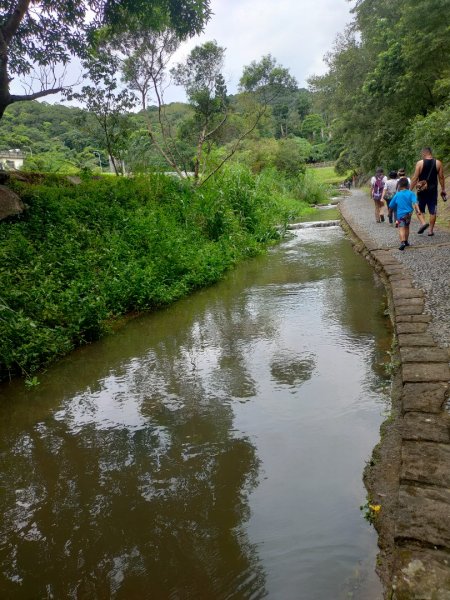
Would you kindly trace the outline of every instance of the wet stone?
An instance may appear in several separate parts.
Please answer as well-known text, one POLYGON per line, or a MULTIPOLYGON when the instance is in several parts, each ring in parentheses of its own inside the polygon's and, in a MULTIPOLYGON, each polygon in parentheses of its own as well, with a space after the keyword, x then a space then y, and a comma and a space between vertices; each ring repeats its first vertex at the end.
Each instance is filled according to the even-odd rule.
POLYGON ((392 294, 396 301, 402 299, 423 298, 425 293, 421 290, 416 288, 397 288, 393 285, 392 294))
POLYGON ((419 297, 410 297, 408 298, 395 298, 395 306, 421 306, 423 309, 424 303, 424 302, 423 298, 419 297))
MULTIPOLYGON (((406 482, 412 482, 445 488, 450 487, 450 445, 443 443, 439 443, 424 441, 412 441, 405 440, 402 445, 401 481, 406 482)), ((450 535, 450 518, 448 522, 450 535)), ((450 505, 449 507, 449 518, 450 516, 450 505)))
POLYGON ((428 329, 428 324, 419 322, 417 323, 399 323, 396 325, 397 333, 400 334, 412 333, 415 334, 424 332, 428 329))
POLYGON ((443 382, 437 383, 408 383, 403 386, 402 397, 402 407, 404 412, 419 412, 440 413, 446 400, 449 385, 443 382))
POLYGON ((424 301, 421 299, 419 304, 411 303, 413 299, 409 299, 408 303, 397 305, 399 304, 395 303, 395 315, 405 315, 422 314, 424 307, 424 301))
POLYGON ((448 352, 442 348, 434 347, 426 347, 422 348, 418 347, 400 347, 400 355, 403 363, 416 362, 434 362, 438 363, 443 362, 448 362, 448 352))
POLYGON ((450 444, 450 415, 444 412, 438 414, 434 414, 419 412, 407 412, 400 423, 402 439, 404 440, 427 441, 446 444, 450 444))
POLYGON ((417 334, 409 333, 406 333, 398 335, 398 345, 401 347, 405 346, 409 347, 414 346, 431 347, 435 347, 436 345, 431 335, 427 333, 417 334))
POLYGON ((423 322, 427 323, 431 322, 432 318, 431 315, 425 314, 421 314, 419 315, 398 315, 395 319, 397 323, 408 322, 423 322))
POLYGON ((403 382, 428 382, 441 381, 448 382, 450 379, 450 370, 447 363, 407 363, 402 365, 402 374, 403 382))
POLYGON ((433 550, 414 548, 397 548, 395 554, 393 580, 394 596, 391 596, 396 600, 450 600, 450 556, 444 552, 433 550))
POLYGON ((450 547, 450 490, 442 488, 407 485, 400 485, 398 515, 395 532, 395 537, 397 541, 402 539, 415 540, 427 545, 435 545, 441 547, 450 547))

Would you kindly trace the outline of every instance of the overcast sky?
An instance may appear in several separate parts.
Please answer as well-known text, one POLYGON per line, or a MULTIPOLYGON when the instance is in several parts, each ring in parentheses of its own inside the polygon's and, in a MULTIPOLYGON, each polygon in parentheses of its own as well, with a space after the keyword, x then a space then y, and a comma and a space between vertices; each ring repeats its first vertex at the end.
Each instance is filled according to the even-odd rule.
MULTIPOLYGON (((202 35, 191 39, 180 48, 174 58, 174 63, 182 61, 193 47, 210 40, 216 40, 219 45, 226 48, 224 75, 229 93, 235 93, 244 66, 259 60, 265 55, 270 54, 296 78, 300 87, 307 87, 306 81, 311 75, 324 73, 326 69, 323 60, 324 55, 332 49, 336 37, 352 19, 350 11, 356 0, 210 0, 213 14, 202 35)), ((187 101, 183 89, 172 85, 165 92, 164 99, 166 103, 177 101, 187 101)), ((80 79, 80 68, 75 60, 68 72, 66 83, 71 84, 80 79)), ((12 93, 24 93, 25 91, 19 81, 15 80, 11 87, 12 93)), ((43 98, 45 102, 61 102, 61 97, 57 95, 43 98)))
MULTIPOLYGON (((226 48, 225 76, 229 93, 235 93, 243 67, 269 53, 296 78, 301 87, 306 87, 306 79, 314 74, 323 74, 326 70, 323 60, 325 53, 332 49, 335 38, 352 19, 350 12, 355 3, 350 0, 210 0, 213 14, 203 34, 188 41, 177 54, 178 61, 186 56, 193 47, 206 41, 215 39, 219 45, 226 48)), ((182 90, 174 88, 167 91, 165 95, 166 102, 185 99, 182 90)))

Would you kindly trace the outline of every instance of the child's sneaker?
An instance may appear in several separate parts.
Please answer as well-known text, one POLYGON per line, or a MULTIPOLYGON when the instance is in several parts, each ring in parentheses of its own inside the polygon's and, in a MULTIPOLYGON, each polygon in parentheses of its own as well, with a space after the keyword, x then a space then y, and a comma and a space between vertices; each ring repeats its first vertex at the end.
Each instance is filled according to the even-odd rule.
POLYGON ((409 241, 406 241, 404 242, 405 246, 410 246, 410 245, 409 241))
POLYGON ((384 223, 385 219, 384 215, 380 215, 380 219, 382 223, 383 221, 384 223))
POLYGON ((399 250, 403 251, 404 250, 405 250, 407 244, 405 243, 407 242, 402 242, 399 247, 399 250))

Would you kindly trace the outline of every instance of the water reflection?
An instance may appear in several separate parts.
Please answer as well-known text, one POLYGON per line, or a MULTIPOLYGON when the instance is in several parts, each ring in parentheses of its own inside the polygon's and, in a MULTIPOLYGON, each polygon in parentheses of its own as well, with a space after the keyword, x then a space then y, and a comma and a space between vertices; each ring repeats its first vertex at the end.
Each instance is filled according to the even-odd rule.
POLYGON ((145 597, 149 582, 156 597, 218 597, 227 589, 236 593, 249 587, 253 594, 265 586, 254 549, 246 542, 242 524, 248 518, 247 494, 256 481, 257 461, 253 446, 244 438, 232 437, 230 409, 215 400, 199 415, 188 402, 180 409, 168 408, 149 397, 141 411, 151 413, 150 423, 143 427, 134 419, 131 428, 113 422, 109 415, 96 422, 91 408, 95 401, 77 403, 77 410, 59 411, 16 439, 8 460, 9 470, 1 483, 7 493, 2 545, 4 574, 9 584, 2 588, 7 597, 76 597, 145 597), (88 410, 91 423, 83 411, 83 405, 88 410), (224 556, 229 559, 224 570, 224 556))
POLYGON ((360 503, 362 465, 378 433, 376 402, 380 395, 381 375, 374 368, 389 338, 381 311, 381 290, 376 294, 370 270, 337 229, 298 231, 288 242, 231 273, 224 282, 184 300, 166 310, 131 322, 121 331, 93 347, 81 349, 41 377, 41 387, 28 392, 19 381, 1 388, 0 423, 0 450, 5 468, 2 474, 1 594, 8 598, 283 598, 324 599, 344 582, 373 541, 353 502, 360 503), (328 576, 318 576, 325 567, 328 576))
POLYGON ((310 379, 312 375, 315 364, 314 355, 295 355, 290 353, 280 354, 274 356, 270 367, 270 371, 273 379, 281 385, 288 386, 296 390, 300 384, 310 379))

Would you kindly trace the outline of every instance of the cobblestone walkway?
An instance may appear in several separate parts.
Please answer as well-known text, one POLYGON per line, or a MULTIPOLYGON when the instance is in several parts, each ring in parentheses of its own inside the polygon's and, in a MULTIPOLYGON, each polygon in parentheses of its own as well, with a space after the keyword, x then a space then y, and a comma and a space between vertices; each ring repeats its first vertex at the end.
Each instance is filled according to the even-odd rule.
POLYGON ((380 566, 387 599, 450 600, 450 415, 446 405, 450 380, 449 357, 450 335, 450 233, 437 229, 434 237, 416 234, 418 224, 412 223, 410 239, 412 246, 404 251, 399 251, 397 230, 387 223, 376 224, 374 216, 372 202, 362 191, 356 190, 340 203, 341 214, 351 231, 352 238, 385 281, 390 303, 390 310, 398 347, 399 372, 396 377, 398 408, 392 419, 397 440, 395 453, 383 452, 383 444, 388 442, 382 440, 378 470, 395 471, 396 482, 386 494, 372 490, 372 501, 379 502, 382 508, 376 518, 381 521, 375 524, 380 535, 381 560, 387 563, 380 566), (389 506, 389 515, 383 513, 383 505, 389 506))

